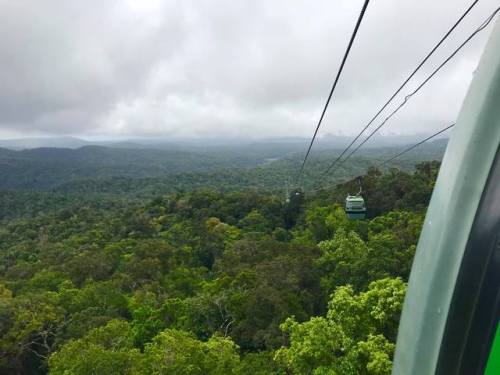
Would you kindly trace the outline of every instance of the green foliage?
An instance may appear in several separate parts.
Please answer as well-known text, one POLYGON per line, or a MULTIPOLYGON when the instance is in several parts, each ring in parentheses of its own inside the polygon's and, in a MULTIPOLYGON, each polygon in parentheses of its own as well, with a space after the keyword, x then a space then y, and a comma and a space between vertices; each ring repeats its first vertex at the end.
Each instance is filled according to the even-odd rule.
POLYGON ((186 332, 175 330, 166 330, 154 338, 153 342, 147 345, 144 352, 144 366, 148 371, 144 373, 158 374, 200 375, 209 374, 217 375, 234 374, 238 373, 239 363, 238 347, 229 339, 218 336, 211 337, 207 342, 201 342, 186 332))
POLYGON ((58 351, 51 356, 49 361, 50 373, 56 375, 77 374, 81 375, 104 374, 111 374, 115 373, 124 374, 131 374, 137 363, 142 359, 142 355, 138 350, 133 348, 133 337, 130 325, 126 322, 117 320, 113 320, 103 327, 94 329, 81 339, 69 341, 58 351))
POLYGON ((332 240, 320 242, 318 246, 322 252, 322 256, 318 259, 317 264, 323 271, 322 286, 327 292, 331 292, 338 286, 344 285, 349 282, 359 289, 367 282, 367 278, 365 266, 368 256, 368 248, 364 241, 361 239, 357 233, 352 231, 347 233, 343 228, 338 230, 332 240))
POLYGON ((248 214, 238 223, 241 228, 247 231, 252 231, 261 232, 265 233, 270 231, 271 227, 272 228, 270 224, 262 214, 256 210, 253 210, 248 214))
POLYGON ((135 374, 387 374, 390 369, 402 299, 423 218, 423 212, 435 179, 436 164, 429 163, 418 166, 413 174, 392 170, 385 174, 373 169, 364 177, 367 203, 372 215, 369 220, 353 221, 346 218, 342 205, 345 195, 354 185, 350 182, 310 197, 300 191, 293 191, 289 202, 274 195, 248 191, 218 192, 209 189, 171 194, 148 199, 109 193, 100 196, 22 192, 0 195, 0 207, 12 207, 12 215, 0 214, 0 274, 0 373, 39 374, 103 374, 112 373, 135 374))
POLYGON ((169 329, 161 332, 149 343, 145 347, 143 353, 134 347, 134 330, 129 323, 118 320, 112 320, 106 326, 92 330, 82 338, 77 340, 71 340, 50 357, 49 364, 51 374, 143 374, 163 374, 196 375, 212 374, 216 375, 235 374, 239 373, 240 360, 237 347, 231 340, 217 336, 211 337, 208 341, 204 342, 198 340, 187 332, 169 329))
POLYGON ((22 367, 43 366, 42 360, 46 360, 54 350, 54 337, 57 331, 57 327, 61 324, 64 318, 64 311, 58 305, 58 297, 56 293, 50 292, 31 294, 15 298, 10 297, 6 291, 0 301, 2 312, 0 316, 2 320, 0 324, 2 335, 0 339, 0 364, 6 367, 18 368, 22 367))
POLYGON ((270 351, 260 351, 262 352, 248 353, 241 357, 240 372, 241 375, 285 375, 286 373, 285 369, 280 366, 274 359, 274 353, 270 351))
POLYGON ((276 352, 276 359, 294 374, 342 374, 390 375, 392 367, 391 359, 394 349, 394 339, 397 327, 397 323, 404 299, 405 285, 400 279, 383 279, 370 284, 367 291, 356 294, 351 286, 338 287, 332 295, 326 317, 315 317, 304 323, 299 323, 293 318, 289 318, 281 327, 289 336, 290 343, 289 347, 283 347, 276 352))
MULTIPOLYGON (((317 265, 323 270, 322 287, 327 293, 331 293, 336 287, 347 284, 351 284, 358 290, 365 288, 370 282, 381 278, 398 276, 408 279, 417 241, 423 221, 423 214, 410 212, 394 211, 385 215, 375 218, 369 222, 367 239, 363 240, 359 233, 360 226, 355 227, 356 231, 345 232, 353 224, 336 226, 338 229, 332 239, 320 242, 318 246, 323 253, 317 261, 317 265)), ((365 227, 361 231, 365 233, 365 227)))

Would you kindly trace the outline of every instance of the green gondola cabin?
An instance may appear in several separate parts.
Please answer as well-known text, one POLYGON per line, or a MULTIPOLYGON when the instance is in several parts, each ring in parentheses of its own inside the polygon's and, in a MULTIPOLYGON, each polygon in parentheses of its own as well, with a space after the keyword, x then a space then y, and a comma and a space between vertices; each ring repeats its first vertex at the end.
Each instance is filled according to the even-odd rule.
POLYGON ((361 195, 353 195, 355 196, 348 195, 346 199, 345 207, 345 211, 349 219, 365 219, 366 215, 366 208, 364 200, 361 195))

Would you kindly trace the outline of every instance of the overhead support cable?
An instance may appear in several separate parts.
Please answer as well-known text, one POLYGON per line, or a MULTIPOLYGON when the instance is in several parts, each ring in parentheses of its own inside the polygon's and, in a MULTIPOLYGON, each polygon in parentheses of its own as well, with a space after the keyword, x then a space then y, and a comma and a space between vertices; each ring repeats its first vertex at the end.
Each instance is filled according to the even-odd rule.
MULTIPOLYGON (((424 143, 432 139, 448 130, 452 128, 457 124, 454 123, 442 129, 413 145, 396 154, 388 159, 376 165, 377 167, 381 167, 396 159, 414 149, 418 147, 424 143)), ((332 187, 337 185, 330 185, 328 186, 315 189, 312 190, 313 192, 325 189, 329 187, 332 187)))
POLYGON ((480 0, 475 0, 465 11, 454 24, 424 58, 391 96, 351 142, 341 153, 328 168, 324 173, 325 176, 333 168, 360 137, 366 130, 378 117, 387 107, 392 101, 401 91, 406 85, 415 75, 434 53, 450 35, 455 29, 463 20, 467 15, 474 7, 478 2, 480 0))
POLYGON ((386 165, 388 163, 412 150, 426 142, 441 134, 449 129, 453 128, 455 126, 455 122, 428 137, 419 142, 412 146, 407 148, 388 159, 377 165, 379 167, 386 165))
MULTIPOLYGON (((488 26, 500 10, 499 6, 471 35, 458 47, 454 51, 451 55, 450 55, 411 93, 405 97, 404 101, 384 119, 382 123, 371 132, 361 143, 342 160, 339 161, 335 169, 333 169, 332 173, 336 171, 340 165, 344 163, 355 153, 377 132, 387 123, 389 119, 393 117, 409 100, 413 96, 425 86, 447 63, 480 32, 488 26)), ((323 178, 333 168, 333 163, 322 176, 323 178)))
POLYGON ((299 172, 297 176, 296 182, 298 183, 301 177, 307 160, 318 132, 327 109, 340 77, 358 31, 367 8, 370 0, 365 0, 362 8, 358 17, 357 22, 351 36, 348 46, 346 50, 332 87, 315 130, 304 158, 299 172))

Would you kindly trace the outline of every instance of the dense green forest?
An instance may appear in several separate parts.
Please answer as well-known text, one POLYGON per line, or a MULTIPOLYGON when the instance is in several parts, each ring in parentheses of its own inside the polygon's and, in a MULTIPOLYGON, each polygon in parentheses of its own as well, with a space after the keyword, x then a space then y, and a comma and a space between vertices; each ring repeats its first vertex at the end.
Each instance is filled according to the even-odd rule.
MULTIPOLYGON (((129 178, 125 176, 59 181, 48 190, 5 191, 0 198, 0 374, 262 374, 390 374, 399 317, 418 236, 440 163, 427 161, 411 168, 381 170, 370 166, 362 179, 364 196, 369 209, 369 220, 348 221, 341 205, 347 193, 358 191, 357 182, 344 175, 346 182, 314 193, 297 191, 288 203, 280 191, 275 173, 287 164, 295 166, 293 158, 246 169, 240 175, 233 170, 185 174, 167 177, 129 178), (183 189, 199 177, 200 183, 191 189, 183 189), (260 186, 255 180, 259 173, 266 176, 260 186)), ((359 158, 359 175, 370 163, 359 158)))
MULTIPOLYGON (((115 148, 98 146, 87 146, 76 149, 52 148, 42 148, 17 151, 0 148, 0 192, 59 193, 73 193, 91 198, 93 194, 124 195, 150 199, 162 194, 208 189, 225 192, 242 191, 270 192, 284 194, 285 186, 290 178, 295 176, 303 158, 303 144, 256 143, 247 145, 204 148, 174 149, 115 148)), ((378 147, 364 149, 323 179, 326 186, 349 180, 364 173, 370 167, 379 164, 402 149, 401 147, 378 147)), ((438 140, 424 145, 391 163, 388 167, 397 167, 406 171, 413 171, 415 163, 427 160, 440 160, 446 146, 446 140, 438 140)), ((315 183, 339 153, 340 149, 319 149, 312 155, 302 183, 302 188, 309 190, 316 187, 315 183)), ((53 194, 38 194, 34 200, 53 200, 53 194)), ((0 200, 0 205, 6 205, 5 200, 0 200)), ((0 217, 7 216, 0 213, 0 217)))

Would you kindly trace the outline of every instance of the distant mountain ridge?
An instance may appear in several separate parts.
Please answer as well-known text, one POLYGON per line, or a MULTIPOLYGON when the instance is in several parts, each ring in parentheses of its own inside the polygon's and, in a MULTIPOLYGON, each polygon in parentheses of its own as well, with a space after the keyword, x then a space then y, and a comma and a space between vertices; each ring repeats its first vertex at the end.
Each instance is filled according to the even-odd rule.
MULTIPOLYGON (((13 150, 19 150, 39 148, 64 148, 75 149, 86 146, 102 146, 116 148, 141 149, 146 148, 180 150, 204 150, 216 148, 229 148, 255 145, 286 145, 291 148, 297 148, 297 151, 306 147, 310 140, 309 138, 291 137, 284 137, 253 139, 236 138, 204 139, 141 139, 111 140, 102 141, 81 139, 76 137, 32 137, 30 138, 8 139, 0 139, 0 148, 5 148, 13 150)), ((366 148, 395 146, 399 146, 415 142, 425 138, 429 134, 417 134, 413 135, 405 135, 375 136, 366 144, 366 148)), ((318 137, 314 147, 319 149, 328 148, 339 148, 347 146, 352 140, 352 136, 326 134, 322 137, 318 137)))
MULTIPOLYGON (((252 143, 245 145, 229 145, 222 147, 201 147, 189 149, 171 149, 128 147, 125 143, 118 147, 87 145, 75 149, 67 148, 45 147, 31 149, 15 150, 0 148, 0 190, 28 190, 47 191, 66 186, 63 190, 79 189, 94 186, 93 191, 104 191, 112 187, 113 191, 123 190, 120 186, 128 179, 143 179, 142 181, 126 182, 133 189, 149 189, 148 184, 161 184, 164 192, 177 187, 185 189, 233 185, 247 187, 251 185, 263 190, 283 185, 294 174, 303 157, 302 144, 270 143, 252 143), (150 179, 161 178, 159 182, 150 179)), ((368 167, 388 158, 401 150, 403 145, 377 148, 363 148, 334 176, 328 176, 333 180, 347 176, 355 170, 358 174, 368 167)), ((440 160, 445 149, 447 140, 441 139, 424 145, 397 161, 403 168, 410 169, 416 162, 424 160, 440 160)), ((306 174, 312 177, 326 168, 338 154, 341 149, 333 147, 318 147, 313 150, 306 174)))
POLYGON ((28 138, 10 139, 0 140, 0 147, 5 148, 19 150, 46 147, 69 148, 76 148, 95 143, 86 141, 78 138, 72 137, 42 137, 38 138, 28 138))
POLYGON ((186 173, 204 173, 222 169, 246 168, 259 166, 274 156, 286 154, 287 150, 276 151, 273 148, 257 152, 253 150, 234 152, 229 150, 223 151, 203 152, 176 150, 166 150, 151 148, 127 148, 87 145, 76 149, 66 148, 44 147, 31 149, 15 150, 0 148, 0 190, 32 189, 39 190, 49 190, 62 183, 77 179, 120 177, 132 177, 137 178, 167 176, 186 173))

